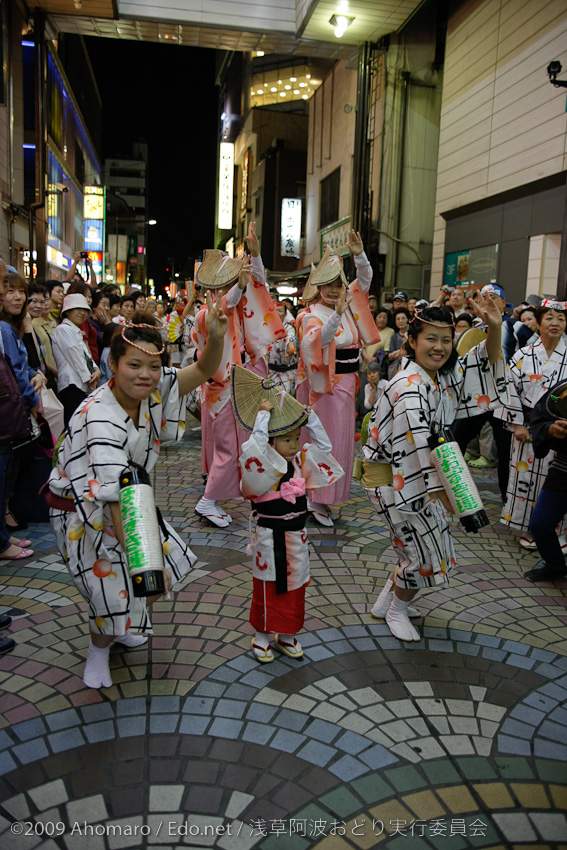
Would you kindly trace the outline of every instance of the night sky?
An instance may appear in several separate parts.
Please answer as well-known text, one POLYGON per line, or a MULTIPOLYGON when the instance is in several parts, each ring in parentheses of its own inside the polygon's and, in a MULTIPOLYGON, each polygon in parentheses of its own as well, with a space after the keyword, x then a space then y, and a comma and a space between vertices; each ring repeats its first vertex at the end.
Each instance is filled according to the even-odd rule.
POLYGON ((86 43, 101 96, 103 109, 103 159, 118 155, 131 156, 133 140, 144 139, 148 144, 149 180, 149 217, 157 220, 157 225, 148 228, 148 277, 153 277, 156 283, 164 284, 169 275, 166 271, 167 258, 173 256, 177 272, 188 258, 213 245, 217 146, 218 140, 218 90, 215 85, 215 54, 213 50, 147 43, 138 43, 102 38, 86 38, 86 43))

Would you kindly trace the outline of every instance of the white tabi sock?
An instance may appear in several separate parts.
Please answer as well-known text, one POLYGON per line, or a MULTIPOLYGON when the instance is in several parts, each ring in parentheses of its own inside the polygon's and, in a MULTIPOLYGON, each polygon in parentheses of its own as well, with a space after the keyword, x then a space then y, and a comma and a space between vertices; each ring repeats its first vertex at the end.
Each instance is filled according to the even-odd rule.
POLYGON ((122 636, 116 636, 114 641, 129 648, 133 648, 138 647, 146 643, 148 639, 147 636, 130 634, 130 632, 122 636))
POLYGON ((218 527, 225 527, 229 525, 232 520, 232 518, 221 509, 216 501, 202 497, 197 504, 194 511, 199 515, 206 518, 212 523, 218 527))
POLYGON ((105 648, 96 648, 91 641, 89 645, 87 659, 83 679, 84 684, 88 687, 92 688, 111 687, 113 683, 109 667, 109 655, 110 645, 105 648))
MULTIPOLYGON (((375 618, 385 618, 391 605, 394 595, 393 590, 392 592, 393 583, 392 579, 388 579, 384 587, 378 597, 371 610, 371 616, 375 618)), ((408 606, 407 613, 409 617, 419 617, 421 615, 418 609, 408 606)))
POLYGON ((257 659, 263 662, 273 661, 274 657, 272 649, 270 644, 269 635, 265 633, 256 632, 254 637, 252 640, 252 650, 257 659))
POLYGON ((420 635, 411 623, 408 616, 409 601, 403 601, 393 594, 393 599, 385 618, 388 626, 392 634, 400 640, 409 641, 420 641, 420 635))

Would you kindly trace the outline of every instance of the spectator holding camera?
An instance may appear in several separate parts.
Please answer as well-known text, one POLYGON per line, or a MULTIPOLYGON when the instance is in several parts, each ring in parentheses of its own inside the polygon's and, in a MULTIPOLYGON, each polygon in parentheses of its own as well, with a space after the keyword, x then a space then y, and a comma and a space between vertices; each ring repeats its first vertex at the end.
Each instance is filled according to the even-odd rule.
POLYGON ((72 281, 85 282, 85 278, 78 270, 78 266, 82 261, 86 268, 86 278, 93 289, 97 287, 97 279, 95 271, 94 271, 92 262, 87 251, 80 251, 74 253, 74 260, 65 278, 66 281, 72 281))

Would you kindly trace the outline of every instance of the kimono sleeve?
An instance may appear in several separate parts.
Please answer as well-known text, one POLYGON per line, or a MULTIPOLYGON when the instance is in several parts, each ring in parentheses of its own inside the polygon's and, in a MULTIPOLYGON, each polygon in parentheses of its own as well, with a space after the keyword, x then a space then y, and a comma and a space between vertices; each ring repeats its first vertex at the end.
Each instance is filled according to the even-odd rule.
POLYGON ((395 403, 392 427, 392 460, 393 485, 397 507, 401 510, 411 510, 415 501, 435 491, 442 489, 442 484, 432 463, 429 442, 432 432, 434 411, 422 386, 409 386, 402 391, 395 403))
POLYGON ((280 480, 287 471, 287 461, 270 446, 264 446, 253 435, 243 444, 241 454, 239 458, 239 464, 241 472, 241 490, 244 497, 250 499, 254 499, 267 493, 271 490, 276 491, 280 480))
POLYGON ((458 360, 452 375, 452 382, 458 389, 458 405, 455 419, 471 417, 484 413, 490 408, 495 408, 508 404, 508 396, 506 382, 506 368, 504 358, 501 353, 494 364, 490 364, 486 348, 486 342, 483 341, 464 356, 458 360))
POLYGON ((405 374, 389 383, 379 404, 375 409, 369 424, 369 436, 364 452, 366 459, 375 462, 389 462, 392 468, 394 500, 397 508, 402 511, 417 510, 416 501, 425 499, 428 494, 443 488, 431 461, 431 452, 428 441, 432 433, 434 407, 430 400, 426 386, 419 375, 409 376, 405 374))
POLYGON ((206 325, 207 307, 205 306, 199 310, 195 318, 195 322, 193 326, 191 334, 193 343, 200 352, 204 349, 207 339, 206 325))
POLYGON ((496 415, 510 425, 515 424, 523 425, 525 420, 522 403, 524 375, 522 369, 523 364, 526 354, 525 350, 519 350, 512 358, 507 367, 506 374, 507 379, 508 401, 506 406, 496 412, 496 415))
POLYGON ((127 423, 112 416, 108 406, 103 404, 94 404, 85 411, 83 425, 77 429, 78 419, 75 420, 75 429, 69 445, 64 471, 68 477, 78 510, 82 500, 93 502, 117 502, 119 494, 119 477, 123 469, 127 467, 129 462, 127 448, 128 436, 127 423))
POLYGON ((300 453, 299 460, 301 471, 301 475, 305 482, 306 489, 317 489, 328 486, 343 478, 345 473, 339 463, 328 453, 323 451, 314 444, 306 444, 300 453))
POLYGON ((180 396, 176 370, 165 366, 162 370, 162 377, 157 387, 157 391, 161 397, 161 408, 160 441, 182 440, 185 430, 185 396, 180 396))
POLYGON ((334 377, 335 359, 335 344, 334 340, 325 348, 322 343, 321 334, 323 323, 319 318, 308 314, 304 325, 301 346, 301 354, 306 367, 312 389, 316 394, 333 394, 332 381, 334 377))

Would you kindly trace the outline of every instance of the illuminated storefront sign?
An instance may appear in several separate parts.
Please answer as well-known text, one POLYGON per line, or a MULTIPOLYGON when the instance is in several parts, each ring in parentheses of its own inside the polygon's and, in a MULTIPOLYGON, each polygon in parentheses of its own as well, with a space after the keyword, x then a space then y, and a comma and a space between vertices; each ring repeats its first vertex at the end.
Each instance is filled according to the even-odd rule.
POLYGON ((72 260, 64 255, 63 253, 49 245, 47 247, 47 260, 49 264, 68 272, 72 264, 72 260))
POLYGON ((84 219, 84 248, 88 251, 103 251, 103 220, 90 220, 84 219))
POLYGON ((105 243, 105 216, 106 210, 105 187, 94 185, 85 185, 84 190, 84 203, 83 207, 84 223, 84 250, 88 252, 90 258, 93 262, 93 269, 99 277, 104 274, 103 262, 105 243))
POLYGON ((101 278, 103 271, 102 261, 103 251, 88 251, 88 256, 92 263, 92 268, 97 276, 98 280, 101 278))
POLYGON ((280 252, 282 257, 299 258, 300 254, 301 223, 302 211, 302 199, 285 198, 282 200, 281 215, 281 247, 280 252))
POLYGON ((234 144, 222 142, 220 146, 219 175, 218 228, 228 230, 232 229, 233 211, 233 191, 234 169, 234 144))

